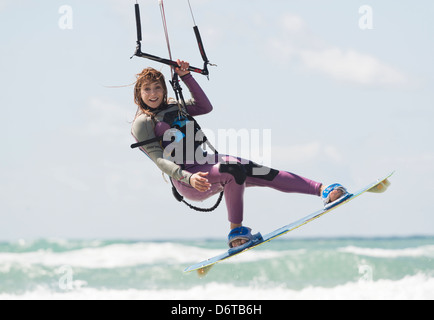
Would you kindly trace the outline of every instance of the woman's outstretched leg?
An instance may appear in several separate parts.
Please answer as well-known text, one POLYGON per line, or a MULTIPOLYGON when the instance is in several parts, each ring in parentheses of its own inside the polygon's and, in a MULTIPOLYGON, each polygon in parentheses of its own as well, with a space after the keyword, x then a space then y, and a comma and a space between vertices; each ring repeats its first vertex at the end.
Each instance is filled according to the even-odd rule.
POLYGON ((267 178, 263 176, 259 175, 248 176, 246 179, 246 186, 249 187, 255 186, 272 188, 282 192, 291 193, 296 193, 314 195, 319 196, 322 184, 322 183, 314 181, 304 177, 285 171, 280 171, 274 170, 274 176, 267 178))

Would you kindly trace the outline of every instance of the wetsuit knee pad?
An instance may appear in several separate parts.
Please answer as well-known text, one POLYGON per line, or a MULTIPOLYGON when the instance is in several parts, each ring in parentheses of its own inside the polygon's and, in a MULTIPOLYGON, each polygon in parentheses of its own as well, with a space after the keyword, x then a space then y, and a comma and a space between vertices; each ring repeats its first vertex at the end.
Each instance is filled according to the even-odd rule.
POLYGON ((279 173, 279 171, 274 169, 259 165, 251 161, 250 160, 249 164, 245 165, 244 166, 246 173, 247 176, 265 180, 268 181, 273 181, 275 178, 279 173), (257 171, 256 174, 254 174, 254 169, 258 170, 257 171))
POLYGON ((246 170, 242 164, 240 163, 228 163, 230 164, 221 163, 220 165, 219 172, 222 173, 228 173, 234 176, 235 180, 237 184, 241 185, 245 183, 247 177, 246 170))

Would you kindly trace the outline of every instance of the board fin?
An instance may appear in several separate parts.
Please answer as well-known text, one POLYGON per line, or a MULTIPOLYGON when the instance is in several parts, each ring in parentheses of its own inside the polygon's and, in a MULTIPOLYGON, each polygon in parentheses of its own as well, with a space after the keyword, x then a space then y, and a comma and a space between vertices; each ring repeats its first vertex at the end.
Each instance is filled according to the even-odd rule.
POLYGON ((387 179, 385 179, 377 185, 372 188, 368 190, 368 192, 375 193, 382 193, 386 191, 391 184, 389 180, 387 179))
POLYGON ((197 270, 197 275, 198 273, 199 278, 204 278, 208 273, 214 265, 215 264, 211 265, 210 265, 203 268, 201 268, 197 270))

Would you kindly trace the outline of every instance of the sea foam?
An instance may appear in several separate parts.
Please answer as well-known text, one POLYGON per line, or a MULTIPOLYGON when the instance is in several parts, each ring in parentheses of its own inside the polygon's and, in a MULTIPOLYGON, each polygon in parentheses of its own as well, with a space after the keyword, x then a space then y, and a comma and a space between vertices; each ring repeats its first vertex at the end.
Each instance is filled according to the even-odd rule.
POLYGON ((361 281, 348 283, 329 288, 323 287, 308 287, 301 290, 288 289, 283 286, 272 288, 265 288, 253 285, 241 287, 230 284, 222 284, 215 282, 196 286, 183 290, 166 289, 160 290, 143 290, 133 289, 121 290, 88 288, 84 287, 64 292, 56 292, 47 288, 41 287, 23 294, 0 294, 0 300, 21 299, 29 300, 40 299, 44 300, 97 299, 109 300, 113 299, 128 300, 303 300, 307 299, 320 300, 428 300, 434 300, 434 278, 421 274, 409 276, 399 280, 380 280, 367 282, 361 281))

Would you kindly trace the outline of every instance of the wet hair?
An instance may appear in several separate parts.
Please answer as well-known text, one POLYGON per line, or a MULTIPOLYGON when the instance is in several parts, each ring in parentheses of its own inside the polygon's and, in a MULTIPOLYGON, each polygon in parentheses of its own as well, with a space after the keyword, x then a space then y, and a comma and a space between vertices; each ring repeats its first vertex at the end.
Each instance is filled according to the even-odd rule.
POLYGON ((155 117, 152 109, 143 102, 141 93, 143 85, 152 83, 157 82, 163 87, 164 93, 163 100, 162 104, 167 104, 167 95, 168 93, 164 75, 160 72, 152 68, 146 68, 140 73, 136 75, 137 78, 134 89, 134 101, 138 106, 138 111, 137 109, 136 117, 143 113, 151 117, 155 117))

